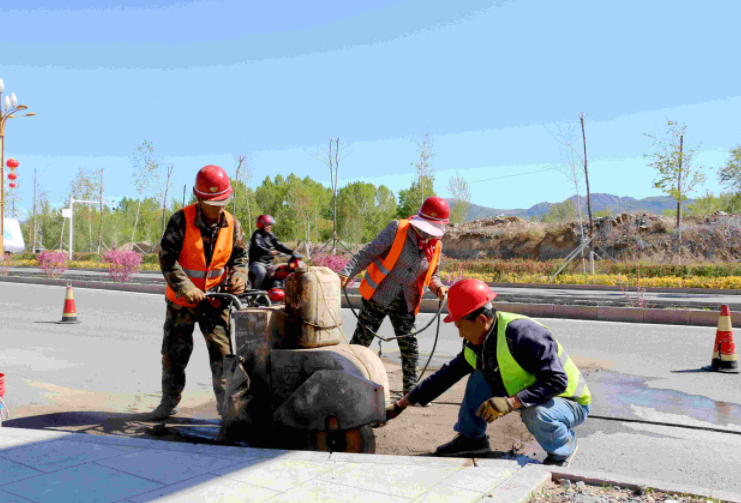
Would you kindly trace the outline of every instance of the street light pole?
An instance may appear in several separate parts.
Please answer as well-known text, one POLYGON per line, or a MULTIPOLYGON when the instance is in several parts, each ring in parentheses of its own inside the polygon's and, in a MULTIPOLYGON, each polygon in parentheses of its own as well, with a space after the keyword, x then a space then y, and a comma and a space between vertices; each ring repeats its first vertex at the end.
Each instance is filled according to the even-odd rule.
POLYGON ((4 228, 5 196, 4 192, 5 180, 5 168, 4 149, 5 127, 7 119, 22 117, 27 117, 37 115, 32 112, 28 112, 23 115, 18 116, 12 115, 18 111, 23 111, 27 110, 27 106, 18 104, 17 99, 14 93, 2 100, 2 94, 4 90, 4 84, 2 79, 0 79, 0 257, 4 256, 4 228))

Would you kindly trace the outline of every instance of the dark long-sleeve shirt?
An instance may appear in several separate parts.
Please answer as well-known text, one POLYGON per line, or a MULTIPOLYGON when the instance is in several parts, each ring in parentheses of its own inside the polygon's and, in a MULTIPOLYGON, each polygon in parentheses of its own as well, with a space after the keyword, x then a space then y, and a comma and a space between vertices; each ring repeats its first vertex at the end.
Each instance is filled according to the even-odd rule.
MULTIPOLYGON (((160 244, 159 261, 164 278, 179 298, 195 287, 184 271, 178 260, 183 246, 186 228, 186 219, 183 211, 179 210, 170 219, 160 244)), ((245 245, 245 236, 241 224, 234 217, 234 236, 232 253, 227 264, 233 277, 240 277, 247 282, 248 268, 247 251, 245 245)), ((199 206, 196 203, 196 213, 194 224, 201 232, 204 248, 206 263, 210 264, 216 239, 220 230, 228 226, 224 214, 217 222, 210 224, 204 220, 199 206)))
MULTIPOLYGON (((529 319, 517 319, 508 325, 505 334, 510 351, 516 362, 525 370, 534 375, 537 380, 534 384, 516 394, 525 408, 541 403, 564 392, 568 384, 568 378, 558 355, 557 343, 549 330, 529 319)), ((465 359, 463 350, 454 359, 447 363, 438 371, 424 380, 407 396, 411 403, 426 405, 441 395, 461 379, 474 371, 465 359)), ((477 354, 481 361, 496 361, 497 323, 495 321, 487 337, 485 344, 481 346, 470 346, 477 354)), ((483 370, 488 383, 492 388, 495 397, 509 396, 505 389, 499 369, 487 364, 483 370)))
MULTIPOLYGON (((424 251, 419 249, 419 241, 416 233, 410 226, 407 232, 407 238, 395 266, 381 282, 373 295, 372 299, 387 308, 403 290, 409 312, 415 311, 419 298, 418 281, 420 276, 426 274, 429 268, 429 264, 424 251)), ((354 255, 340 274, 352 278, 367 267, 379 257, 384 260, 390 251, 398 230, 399 222, 394 220, 371 242, 354 255)), ((442 285, 439 275, 438 266, 432 273, 429 289, 435 294, 442 285)))
POLYGON ((293 250, 284 245, 273 233, 269 233, 261 229, 257 229, 251 236, 249 251, 249 263, 261 262, 267 264, 272 264, 274 256, 270 253, 274 250, 287 254, 292 254, 293 250))

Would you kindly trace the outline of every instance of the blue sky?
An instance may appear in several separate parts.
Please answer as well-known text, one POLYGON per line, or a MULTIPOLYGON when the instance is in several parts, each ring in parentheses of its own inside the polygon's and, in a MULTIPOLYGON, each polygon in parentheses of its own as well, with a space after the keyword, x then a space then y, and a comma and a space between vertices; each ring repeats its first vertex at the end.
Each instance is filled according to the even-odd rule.
POLYGON ((560 146, 549 133, 586 113, 591 191, 640 198, 662 194, 651 186, 654 174, 643 154, 652 150, 643 133, 664 134, 666 119, 687 123, 689 143, 699 147, 698 162, 708 168, 707 190, 720 191, 715 172, 741 140, 737 21, 741 16, 741 1, 562 1, 542 0, 449 2, 428 0, 322 1, 160 1, 25 0, 14 7, 0 6, 0 78, 38 117, 10 122, 6 131, 6 156, 18 157, 22 207, 32 204, 32 168, 40 169, 42 187, 54 202, 62 201, 78 168, 104 168, 107 197, 134 196, 130 156, 145 138, 175 167, 176 193, 191 189, 194 174, 204 164, 217 164, 234 173, 234 154, 253 154, 253 187, 269 175, 294 173, 329 183, 328 169, 310 156, 335 135, 347 141, 349 154, 340 166, 340 184, 359 179, 399 190, 410 186, 417 154, 414 140, 429 131, 434 139, 436 185, 445 197, 448 178, 457 171, 472 184, 473 203, 498 208, 523 208, 542 201, 559 202, 574 193, 567 177, 550 169, 562 162, 560 146))

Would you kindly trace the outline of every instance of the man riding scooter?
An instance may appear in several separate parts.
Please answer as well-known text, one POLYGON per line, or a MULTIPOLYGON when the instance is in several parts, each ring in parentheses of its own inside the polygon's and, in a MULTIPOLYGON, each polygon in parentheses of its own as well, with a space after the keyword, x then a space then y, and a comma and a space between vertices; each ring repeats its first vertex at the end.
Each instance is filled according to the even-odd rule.
POLYGON ((272 216, 268 215, 260 215, 257 220, 257 229, 252 235, 249 248, 249 280, 253 289, 263 289, 272 272, 271 267, 274 261, 274 257, 280 253, 289 255, 293 254, 293 250, 285 246, 271 231, 273 226, 276 222, 272 216))

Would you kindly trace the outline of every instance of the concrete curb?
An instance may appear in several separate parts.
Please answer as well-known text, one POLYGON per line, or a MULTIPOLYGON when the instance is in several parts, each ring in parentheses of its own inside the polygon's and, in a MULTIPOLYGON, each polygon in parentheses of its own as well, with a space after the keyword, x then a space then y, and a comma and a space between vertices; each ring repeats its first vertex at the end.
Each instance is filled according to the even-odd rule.
POLYGON ((159 294, 164 295, 166 291, 166 284, 156 285, 132 283, 117 283, 97 281, 55 279, 47 278, 29 278, 13 276, 0 276, 0 283, 17 283, 56 286, 65 286, 69 285, 75 288, 84 288, 143 293, 159 294))
POLYGON ((552 476, 549 470, 544 469, 542 465, 527 465, 518 471, 492 490, 489 493, 483 500, 488 502, 511 503, 528 503, 539 490, 546 484, 551 481, 552 476))
MULTIPOLYGON (((717 326, 719 312, 682 309, 650 309, 592 306, 510 303, 494 302, 495 309, 527 315, 532 317, 639 323, 683 325, 688 326, 717 326)), ((74 288, 84 288, 165 295, 166 284, 118 283, 95 281, 40 278, 30 278, 14 276, 0 276, 0 282, 61 286, 70 285, 74 288)), ((428 313, 436 313, 439 305, 437 299, 423 299, 419 312, 428 313)), ((741 326, 741 312, 731 312, 732 325, 741 326)), ((361 303, 361 297, 357 295, 350 295, 352 306, 357 309, 361 303)), ((347 300, 342 296, 342 307, 348 307, 347 300)), ((443 313, 448 314, 447 305, 443 307, 443 313)))
MULTIPOLYGON (((634 323, 665 324, 693 326, 712 326, 717 327, 719 312, 692 310, 652 309, 590 306, 509 303, 493 302, 494 307, 499 310, 521 314, 528 316, 542 318, 576 319, 600 321, 612 321, 634 323)), ((422 313, 436 313, 439 305, 436 299, 423 299, 420 309, 422 313)), ((732 312, 732 325, 741 325, 741 312, 732 312)), ((359 309, 361 302, 361 296, 350 296, 353 308, 359 309)), ((342 307, 348 307, 345 297, 342 297, 342 307)), ((443 314, 448 314, 447 305, 443 307, 443 314)))
MULTIPOLYGON (((626 287, 603 285, 572 285, 550 284, 512 283, 507 283, 489 282, 488 285, 492 287, 534 289, 553 289, 576 290, 587 290, 626 291, 635 292, 638 287, 626 287)), ((733 289, 680 288, 668 287, 648 287, 651 292, 660 293, 680 293, 713 294, 741 295, 741 290, 733 289)))
POLYGON ((601 486, 615 485, 625 488, 635 489, 642 486, 663 492, 681 495, 686 494, 699 496, 705 498, 713 498, 732 503, 741 503, 741 494, 702 487, 670 483, 648 479, 597 472, 569 468, 547 467, 554 481, 565 479, 575 482, 582 481, 586 484, 601 486))

